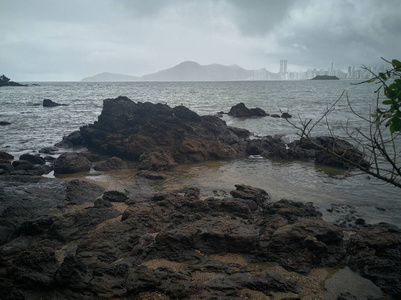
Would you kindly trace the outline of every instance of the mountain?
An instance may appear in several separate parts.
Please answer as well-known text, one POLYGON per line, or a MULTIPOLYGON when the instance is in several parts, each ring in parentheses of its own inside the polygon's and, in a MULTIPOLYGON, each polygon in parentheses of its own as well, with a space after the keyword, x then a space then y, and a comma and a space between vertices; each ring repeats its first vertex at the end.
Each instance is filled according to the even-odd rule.
POLYGON ((82 79, 82 81, 138 81, 136 80, 145 81, 227 81, 250 80, 257 80, 276 79, 277 75, 264 69, 256 70, 248 70, 236 65, 227 66, 219 64, 201 65, 198 62, 187 61, 179 64, 171 68, 167 69, 151 74, 145 75, 141 77, 130 76, 118 74, 105 73, 82 79))
POLYGON ((125 81, 136 81, 141 79, 139 77, 127 75, 104 72, 105 73, 98 74, 91 77, 87 77, 82 79, 81 81, 90 82, 101 82, 120 81, 118 82, 125 81))

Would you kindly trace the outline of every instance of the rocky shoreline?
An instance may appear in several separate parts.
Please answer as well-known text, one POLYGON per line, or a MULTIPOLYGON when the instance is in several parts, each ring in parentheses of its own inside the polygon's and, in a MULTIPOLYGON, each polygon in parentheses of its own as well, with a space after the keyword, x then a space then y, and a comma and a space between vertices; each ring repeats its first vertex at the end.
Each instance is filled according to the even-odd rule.
MULTIPOLYGON (((3 299, 399 299, 401 295, 401 229, 388 224, 367 225, 361 218, 350 223, 333 224, 323 220, 322 215, 311 203, 301 203, 284 199, 272 202, 267 191, 237 183, 229 195, 202 198, 198 187, 186 187, 173 191, 160 191, 150 182, 167 179, 160 170, 168 170, 176 164, 259 155, 266 158, 313 159, 318 163, 335 165, 339 163, 305 142, 298 141, 285 145, 278 136, 250 139, 249 131, 229 127, 217 117, 201 117, 184 107, 171 108, 162 104, 136 103, 124 97, 105 100, 103 111, 97 122, 65 137, 59 146, 86 146, 91 152, 67 152, 60 155, 57 148, 41 149, 46 158, 28 154, 10 163, 14 158, 0 152, 0 288, 3 299), (106 189, 96 184, 76 179, 65 180, 40 176, 54 170, 57 174, 83 172, 96 168, 100 172, 127 167, 126 159, 137 161, 135 178, 141 186, 136 189, 106 189)), ((333 147, 360 160, 362 155, 345 142, 318 136, 317 143, 332 143, 333 147)))

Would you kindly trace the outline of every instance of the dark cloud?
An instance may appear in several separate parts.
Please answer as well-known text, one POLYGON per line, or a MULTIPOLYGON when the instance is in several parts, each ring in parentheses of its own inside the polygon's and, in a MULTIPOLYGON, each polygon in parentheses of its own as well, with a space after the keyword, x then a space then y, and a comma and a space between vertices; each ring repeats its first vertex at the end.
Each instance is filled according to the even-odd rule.
POLYGON ((327 68, 333 61, 336 66, 344 69, 349 65, 370 65, 380 62, 380 58, 400 58, 401 41, 400 36, 399 0, 341 0, 331 1, 309 0, 301 1, 243 0, 155 0, 151 1, 133 0, 78 0, 64 1, 42 0, 31 1, 13 0, 1 0, 0 5, 0 71, 15 80, 78 80, 83 77, 106 71, 129 74, 138 76, 172 66, 186 60, 197 61, 202 64, 220 63, 225 64, 236 64, 249 69, 265 68, 277 72, 279 59, 288 59, 289 68, 327 68))
POLYGON ((239 0, 226 1, 228 5, 232 6, 233 10, 232 18, 240 30, 245 35, 260 35, 262 36, 274 30, 287 19, 291 10, 296 2, 295 0, 280 1, 270 0, 249 0, 245 1, 239 0))

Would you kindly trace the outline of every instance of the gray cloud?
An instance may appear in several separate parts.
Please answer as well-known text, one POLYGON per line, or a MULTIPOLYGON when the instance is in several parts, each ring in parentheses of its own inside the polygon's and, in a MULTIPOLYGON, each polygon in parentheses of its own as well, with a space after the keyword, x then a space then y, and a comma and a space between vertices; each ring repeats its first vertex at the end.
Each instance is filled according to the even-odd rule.
POLYGON ((310 0, 301 1, 225 0, 172 0, 136 1, 122 0, 62 1, 40 0, 35 1, 5 0, 0 2, 0 71, 15 80, 79 80, 83 77, 106 71, 140 76, 172 66, 186 60, 192 60, 203 64, 220 63, 229 65, 236 64, 249 69, 265 68, 277 72, 279 59, 288 59, 290 69, 315 67, 326 68, 333 62, 338 67, 369 65, 379 62, 381 56, 390 59, 399 57, 401 20, 398 15, 398 0, 367 0, 363 1, 351 0, 326 1, 310 0))

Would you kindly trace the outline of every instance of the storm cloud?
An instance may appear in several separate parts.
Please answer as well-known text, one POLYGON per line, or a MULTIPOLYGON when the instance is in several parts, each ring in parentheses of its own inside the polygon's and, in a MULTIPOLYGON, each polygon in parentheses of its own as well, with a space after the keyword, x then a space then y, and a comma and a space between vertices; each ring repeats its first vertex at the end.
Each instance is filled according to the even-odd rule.
POLYGON ((399 0, 367 0, 363 1, 351 0, 324 1, 312 0, 296 1, 230 0, 169 0, 140 1, 118 0, 56 1, 48 0, 25 1, 19 0, 1 0, 0 5, 0 72, 17 81, 76 80, 102 72, 110 72, 140 76, 173 66, 183 61, 191 60, 203 64, 218 63, 228 65, 236 64, 248 69, 265 68, 273 72, 278 72, 280 59, 288 59, 288 70, 298 70, 317 67, 327 69, 333 61, 336 68, 345 70, 348 66, 374 65, 381 63, 380 57, 400 59, 401 40, 400 35, 399 0))

